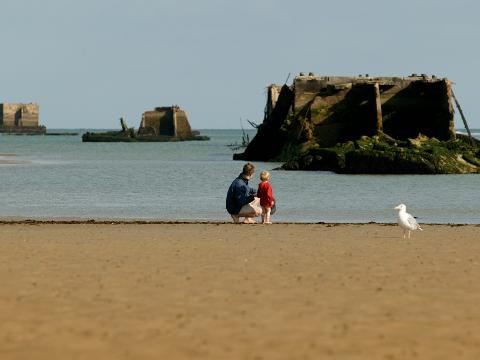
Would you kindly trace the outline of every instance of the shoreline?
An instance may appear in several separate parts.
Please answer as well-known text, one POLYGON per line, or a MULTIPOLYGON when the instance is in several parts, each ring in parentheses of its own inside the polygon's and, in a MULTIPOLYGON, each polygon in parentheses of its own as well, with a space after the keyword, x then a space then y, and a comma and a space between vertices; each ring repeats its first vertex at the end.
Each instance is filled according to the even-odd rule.
MULTIPOLYGON (((103 218, 44 218, 0 217, 0 225, 17 224, 29 224, 33 225, 50 224, 66 225, 70 224, 114 225, 177 225, 226 225, 230 224, 235 225, 264 225, 259 222, 252 224, 235 224, 231 221, 227 220, 168 220, 153 219, 103 218)), ((391 226, 398 226, 397 222, 325 222, 321 221, 317 222, 280 222, 274 222, 270 225, 320 225, 333 226, 354 225, 361 226, 368 225, 391 226)), ((466 226, 480 227, 480 223, 430 223, 422 222, 420 226, 447 226, 451 227, 466 226)))

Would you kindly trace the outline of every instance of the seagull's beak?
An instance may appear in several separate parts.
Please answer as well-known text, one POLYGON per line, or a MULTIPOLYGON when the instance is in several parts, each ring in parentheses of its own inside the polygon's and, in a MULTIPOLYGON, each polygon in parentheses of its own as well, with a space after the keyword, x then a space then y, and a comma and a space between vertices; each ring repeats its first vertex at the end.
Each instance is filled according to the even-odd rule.
POLYGON ((394 210, 400 210, 401 209, 400 205, 399 205, 395 207, 394 210))

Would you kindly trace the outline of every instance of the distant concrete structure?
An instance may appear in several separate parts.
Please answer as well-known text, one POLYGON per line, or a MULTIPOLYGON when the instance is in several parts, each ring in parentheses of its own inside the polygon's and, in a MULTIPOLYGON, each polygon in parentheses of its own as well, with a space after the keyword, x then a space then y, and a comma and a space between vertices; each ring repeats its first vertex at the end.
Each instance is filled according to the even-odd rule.
POLYGON ((200 135, 198 131, 192 131, 186 112, 176 105, 165 107, 157 107, 153 110, 143 112, 138 132, 135 132, 134 128, 129 128, 123 118, 120 119, 122 130, 118 132, 95 133, 87 132, 82 137, 82 142, 160 142, 181 141, 204 140, 209 140, 209 137, 200 135))
POLYGON ((192 137, 192 130, 189 123, 186 112, 177 106, 170 106, 168 107, 157 107, 151 111, 147 111, 142 114, 142 118, 138 132, 139 135, 170 136, 183 138, 192 137))
POLYGON ((0 133, 21 133, 44 134, 46 130, 45 126, 39 125, 39 105, 35 103, 0 103, 0 133))

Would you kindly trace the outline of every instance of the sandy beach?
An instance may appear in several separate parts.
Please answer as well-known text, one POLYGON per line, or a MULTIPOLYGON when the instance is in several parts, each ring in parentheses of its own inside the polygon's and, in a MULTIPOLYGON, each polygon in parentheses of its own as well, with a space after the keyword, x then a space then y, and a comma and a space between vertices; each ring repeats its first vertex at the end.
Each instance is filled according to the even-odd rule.
POLYGON ((219 224, 69 224, 5 223, 0 225, 0 359, 384 359, 480 359, 480 285, 478 278, 480 267, 480 226, 424 225, 424 232, 414 232, 411 240, 402 240, 400 228, 392 225, 318 225, 276 224, 270 226, 219 224))

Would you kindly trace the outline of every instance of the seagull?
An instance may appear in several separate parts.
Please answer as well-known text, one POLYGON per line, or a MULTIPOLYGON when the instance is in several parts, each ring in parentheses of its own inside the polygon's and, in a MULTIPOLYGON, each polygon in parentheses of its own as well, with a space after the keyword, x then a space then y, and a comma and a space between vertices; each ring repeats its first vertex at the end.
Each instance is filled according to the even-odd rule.
POLYGON ((403 237, 405 240, 406 234, 407 229, 408 231, 408 237, 410 240, 410 234, 412 230, 417 230, 415 229, 423 230, 418 223, 414 217, 410 214, 406 212, 406 205, 402 204, 397 205, 394 209, 399 211, 398 216, 398 222, 399 226, 403 229, 403 237))

